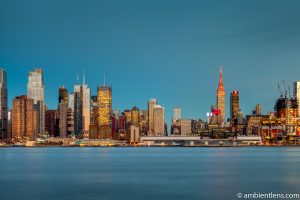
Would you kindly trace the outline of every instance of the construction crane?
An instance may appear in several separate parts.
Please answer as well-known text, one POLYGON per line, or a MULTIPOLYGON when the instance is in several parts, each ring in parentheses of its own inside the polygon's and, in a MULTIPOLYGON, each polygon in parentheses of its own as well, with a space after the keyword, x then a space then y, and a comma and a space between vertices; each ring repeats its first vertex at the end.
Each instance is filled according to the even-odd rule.
POLYGON ((292 99, 291 91, 290 86, 288 86, 288 90, 289 98, 292 99))
POLYGON ((285 85, 285 81, 283 79, 284 92, 284 93, 285 96, 283 97, 287 98, 287 90, 285 85))
POLYGON ((281 89, 279 84, 278 83, 278 88, 280 95, 280 97, 283 97, 283 93, 281 89))

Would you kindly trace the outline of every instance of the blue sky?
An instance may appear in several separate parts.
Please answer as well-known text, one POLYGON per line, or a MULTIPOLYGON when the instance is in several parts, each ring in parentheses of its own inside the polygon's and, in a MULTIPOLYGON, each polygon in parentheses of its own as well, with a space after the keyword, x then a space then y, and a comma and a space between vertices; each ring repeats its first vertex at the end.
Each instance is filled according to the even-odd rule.
POLYGON ((109 0, 105 1, 63 0, 0 0, 0 66, 8 71, 9 104, 14 96, 26 93, 27 73, 33 69, 41 66, 44 71, 46 104, 53 109, 57 107, 58 86, 64 85, 71 91, 77 74, 81 75, 84 69, 87 82, 95 95, 97 84, 103 84, 103 72, 106 72, 107 82, 113 86, 113 108, 121 110, 135 106, 146 108, 149 98, 157 98, 159 103, 166 108, 166 119, 169 123, 173 112, 172 109, 174 105, 182 107, 182 116, 188 118, 205 118, 205 114, 215 102, 219 71, 219 65, 223 64, 223 75, 227 98, 227 113, 229 117, 229 95, 232 90, 240 90, 241 110, 246 114, 250 113, 256 103, 262 104, 264 112, 272 111, 276 99, 279 95, 277 84, 285 80, 287 85, 300 78, 300 0, 261 0, 243 1, 225 0, 221 1, 179 0, 109 0))

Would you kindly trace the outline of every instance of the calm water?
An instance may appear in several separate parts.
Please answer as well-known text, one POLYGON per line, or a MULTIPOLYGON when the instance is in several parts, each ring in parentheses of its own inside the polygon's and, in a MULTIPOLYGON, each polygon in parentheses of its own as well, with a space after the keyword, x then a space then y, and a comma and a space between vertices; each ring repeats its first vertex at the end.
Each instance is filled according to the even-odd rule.
POLYGON ((258 147, 254 148, 0 148, 0 182, 1 200, 14 199, 34 199, 38 200, 51 199, 73 199, 111 199, 115 200, 122 199, 128 200, 139 199, 162 199, 167 200, 198 199, 236 199, 237 192, 273 192, 296 193, 300 192, 300 148, 263 148, 258 147))

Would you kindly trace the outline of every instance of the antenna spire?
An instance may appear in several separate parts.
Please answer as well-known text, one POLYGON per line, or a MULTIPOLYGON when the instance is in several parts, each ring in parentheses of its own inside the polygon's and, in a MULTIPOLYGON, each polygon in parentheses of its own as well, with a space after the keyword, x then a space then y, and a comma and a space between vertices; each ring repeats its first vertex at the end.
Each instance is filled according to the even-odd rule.
POLYGON ((83 85, 85 85, 85 70, 83 70, 83 85))
POLYGON ((220 65, 220 74, 219 81, 219 85, 223 85, 222 72, 222 65, 220 65))
POLYGON ((106 78, 105 69, 104 72, 104 86, 106 86, 106 78))

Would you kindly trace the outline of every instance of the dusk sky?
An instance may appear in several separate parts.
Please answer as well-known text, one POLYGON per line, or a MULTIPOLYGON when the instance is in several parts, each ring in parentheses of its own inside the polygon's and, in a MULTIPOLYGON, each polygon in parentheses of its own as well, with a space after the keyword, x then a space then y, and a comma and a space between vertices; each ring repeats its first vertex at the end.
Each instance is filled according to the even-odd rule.
POLYGON ((57 108, 58 87, 63 85, 72 91, 78 73, 82 82, 82 73, 85 69, 86 81, 95 96, 97 84, 103 84, 103 74, 105 70, 107 83, 113 86, 113 108, 122 110, 136 106, 145 109, 150 98, 156 98, 159 104, 165 107, 166 122, 170 123, 174 105, 182 107, 182 116, 186 118, 204 119, 212 104, 216 103, 216 93, 219 75, 219 65, 223 65, 223 76, 226 93, 227 118, 229 114, 229 99, 231 90, 240 90, 240 106, 244 114, 249 114, 257 102, 262 104, 263 112, 272 111, 276 99, 279 95, 277 84, 285 80, 286 85, 292 85, 292 81, 300 80, 300 0, 277 1, 273 0, 236 0, 211 1, 187 0, 110 0, 105 1, 95 0, 72 0, 68 1, 54 0, 0 0, 0 66, 8 72, 9 106, 13 97, 26 93, 27 76, 29 71, 39 67, 43 68, 45 85, 45 102, 51 110, 57 108))

